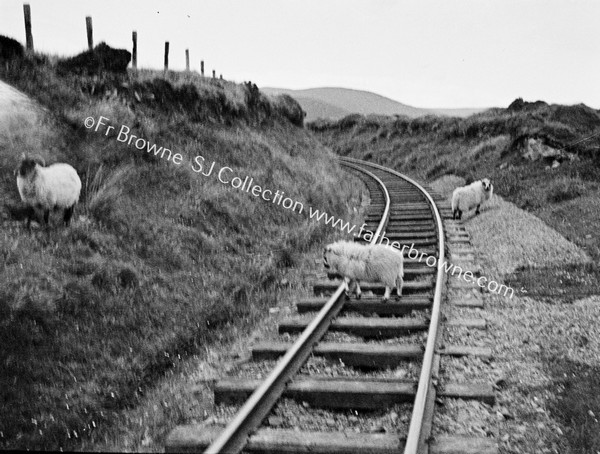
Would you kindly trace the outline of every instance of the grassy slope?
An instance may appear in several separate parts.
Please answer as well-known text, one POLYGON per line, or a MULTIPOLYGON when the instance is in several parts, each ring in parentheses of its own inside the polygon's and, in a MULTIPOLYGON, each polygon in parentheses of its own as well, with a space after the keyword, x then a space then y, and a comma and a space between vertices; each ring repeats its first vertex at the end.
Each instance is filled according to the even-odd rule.
POLYGON ((2 212, 0 287, 0 448, 73 449, 109 438, 123 411, 133 408, 139 400, 170 369, 218 337, 233 324, 242 325, 256 321, 264 308, 273 305, 286 267, 294 266, 295 255, 319 247, 331 230, 300 215, 193 172, 187 161, 197 155, 231 168, 242 177, 248 175, 264 187, 284 191, 291 199, 346 217, 353 187, 341 173, 331 154, 300 127, 302 113, 290 99, 268 99, 239 85, 172 73, 169 83, 146 71, 134 77, 96 79, 58 75, 53 64, 27 61, 0 67, 0 77, 36 99, 51 112, 34 125, 18 118, 0 135, 0 185, 2 212), (85 186, 71 227, 53 227, 47 232, 34 228, 29 234, 19 220, 19 197, 12 173, 21 151, 37 152, 52 162, 71 162, 78 171, 85 186), (176 166, 82 126, 86 116, 106 116, 114 126, 126 125, 138 136, 185 156, 185 165, 176 166))
MULTIPOLYGON (((537 103, 520 110, 496 109, 464 119, 448 119, 433 117, 414 120, 351 116, 334 123, 316 122, 310 126, 324 143, 340 154, 366 159, 390 166, 427 181, 446 175, 458 175, 472 181, 488 176, 493 180, 495 192, 539 217, 551 227, 587 251, 595 264, 559 264, 536 267, 522 267, 518 273, 497 277, 516 289, 527 288, 527 296, 549 304, 570 303, 586 296, 600 294, 600 235, 598 229, 600 214, 600 154, 598 138, 570 149, 579 159, 563 162, 557 169, 548 169, 546 163, 523 159, 519 145, 523 136, 540 137, 554 146, 566 145, 600 130, 600 113, 585 106, 553 106, 537 103)), ((600 447, 596 418, 589 413, 592 407, 597 415, 598 401, 592 397, 600 394, 600 385, 597 379, 598 362, 574 360, 569 349, 561 348, 540 353, 539 359, 554 380, 548 390, 555 400, 550 406, 555 416, 563 421, 563 431, 569 444, 568 453, 596 452, 600 447)))

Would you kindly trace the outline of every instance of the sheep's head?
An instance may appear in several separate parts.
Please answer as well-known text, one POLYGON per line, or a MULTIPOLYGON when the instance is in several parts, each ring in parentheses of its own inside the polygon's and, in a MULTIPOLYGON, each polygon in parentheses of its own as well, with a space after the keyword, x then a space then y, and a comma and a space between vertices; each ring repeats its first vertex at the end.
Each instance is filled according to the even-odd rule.
POLYGON ((325 247, 323 251, 323 262, 325 269, 329 269, 330 267, 329 261, 329 257, 331 253, 332 250, 331 245, 329 245, 325 247))
POLYGON ((324 248, 323 253, 323 260, 324 268, 328 270, 333 269, 334 271, 337 267, 337 262, 339 254, 335 244, 329 244, 324 248))
POLYGON ((31 174, 35 169, 37 165, 42 166, 42 168, 45 164, 42 158, 36 156, 32 157, 27 156, 23 153, 21 161, 18 167, 15 171, 15 175, 16 174, 22 177, 25 177, 31 174))
POLYGON ((490 190, 492 186, 490 180, 487 178, 481 179, 483 188, 485 191, 489 191, 490 190))

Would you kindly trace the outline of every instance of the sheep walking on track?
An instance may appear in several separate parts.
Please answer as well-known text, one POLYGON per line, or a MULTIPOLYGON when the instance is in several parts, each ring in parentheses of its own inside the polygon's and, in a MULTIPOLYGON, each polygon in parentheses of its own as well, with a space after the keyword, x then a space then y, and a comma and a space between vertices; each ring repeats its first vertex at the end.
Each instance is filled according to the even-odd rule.
POLYGON ((475 215, 480 214, 480 205, 491 199, 493 192, 493 186, 488 178, 484 178, 484 179, 474 182, 469 185, 455 189, 452 196, 452 205, 453 219, 461 219, 463 210, 464 212, 476 207, 475 215))
POLYGON ((22 201, 30 207, 28 215, 27 225, 29 229, 33 215, 42 212, 44 223, 48 225, 50 210, 64 209, 63 219, 66 226, 68 225, 73 214, 74 208, 79 199, 81 188, 81 181, 75 169, 68 164, 58 163, 45 167, 44 161, 39 158, 31 158, 23 155, 19 166, 16 171, 18 188, 22 201))
POLYGON ((339 241, 328 245, 324 249, 324 267, 331 273, 337 273, 343 277, 347 295, 350 293, 350 286, 354 284, 357 298, 361 296, 359 281, 363 280, 369 282, 382 282, 386 287, 383 301, 389 300, 392 288, 396 287, 398 296, 402 296, 403 276, 403 256, 400 251, 390 246, 382 245, 363 245, 352 242, 339 241))

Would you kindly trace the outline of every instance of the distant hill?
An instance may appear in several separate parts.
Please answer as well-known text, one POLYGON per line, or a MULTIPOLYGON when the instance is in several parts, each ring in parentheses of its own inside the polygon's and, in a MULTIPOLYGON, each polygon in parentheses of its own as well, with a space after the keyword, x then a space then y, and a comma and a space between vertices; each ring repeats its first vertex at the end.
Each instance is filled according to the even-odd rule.
POLYGON ((313 121, 320 118, 336 120, 353 113, 357 113, 365 115, 371 114, 388 115, 404 115, 413 118, 429 115, 437 115, 465 117, 486 110, 481 108, 447 109, 428 109, 413 107, 371 92, 351 89, 330 87, 296 90, 268 87, 264 87, 260 90, 269 95, 287 94, 296 99, 307 113, 306 121, 313 121))

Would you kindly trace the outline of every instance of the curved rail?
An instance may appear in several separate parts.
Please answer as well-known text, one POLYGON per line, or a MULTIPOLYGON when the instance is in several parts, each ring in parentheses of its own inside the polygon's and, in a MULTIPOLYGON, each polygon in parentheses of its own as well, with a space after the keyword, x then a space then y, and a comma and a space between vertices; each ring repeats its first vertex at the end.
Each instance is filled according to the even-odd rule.
MULTIPOLYGON (((342 308, 345 301, 343 284, 341 284, 311 323, 307 327, 278 363, 262 384, 258 387, 215 441, 205 450, 205 454, 232 453, 238 453, 244 448, 248 437, 260 424, 280 397, 288 381, 297 373, 311 353, 313 347, 327 331, 332 320, 342 308)), ((383 192, 386 203, 384 213, 370 244, 375 244, 387 222, 390 211, 390 196, 383 182, 376 175, 353 164, 344 162, 343 164, 367 174, 379 184, 383 192)))
POLYGON ((431 384, 431 375, 440 318, 441 299, 444 273, 443 268, 445 244, 441 217, 432 197, 420 184, 410 178, 391 169, 373 163, 356 160, 352 158, 341 158, 342 161, 352 163, 360 162, 361 164, 389 172, 409 182, 422 191, 430 204, 435 217, 438 234, 438 255, 436 285, 431 313, 431 319, 420 377, 405 447, 404 454, 417 454, 421 442, 421 434, 427 398, 431 384))

